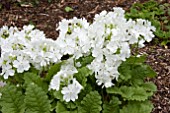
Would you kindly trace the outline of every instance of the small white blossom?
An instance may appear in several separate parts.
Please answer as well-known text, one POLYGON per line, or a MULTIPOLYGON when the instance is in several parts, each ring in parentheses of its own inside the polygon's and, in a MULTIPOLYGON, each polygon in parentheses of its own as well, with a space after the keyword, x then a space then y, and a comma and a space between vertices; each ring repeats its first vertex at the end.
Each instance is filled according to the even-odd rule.
POLYGON ((59 72, 55 75, 53 77, 51 81, 49 86, 49 90, 53 89, 54 90, 58 91, 60 87, 60 77, 61 73, 64 73, 61 71, 59 72))
POLYGON ((13 61, 13 65, 16 69, 17 67, 17 72, 19 73, 23 73, 24 71, 28 71, 30 67, 30 66, 29 62, 27 58, 23 56, 17 56, 17 59, 13 61))
POLYGON ((4 87, 6 84, 6 82, 2 81, 0 81, 0 87, 4 87))
POLYGON ((58 91, 60 87, 60 83, 63 82, 65 84, 71 83, 69 82, 73 79, 73 75, 78 72, 76 68, 74 67, 74 63, 72 58, 71 58, 67 60, 61 67, 60 71, 55 75, 53 77, 51 81, 49 86, 49 90, 52 89, 56 90, 57 91, 58 91))
POLYGON ((67 102, 72 101, 76 101, 74 100, 78 99, 78 95, 80 92, 82 88, 83 90, 83 88, 79 82, 75 79, 73 79, 72 82, 72 84, 70 84, 66 87, 63 87, 61 91, 61 92, 63 95, 63 99, 67 102))
POLYGON ((2 71, 1 75, 3 75, 4 79, 8 79, 9 76, 13 76, 15 72, 13 68, 12 70, 12 66, 10 64, 6 63, 7 64, 2 65, 2 71))

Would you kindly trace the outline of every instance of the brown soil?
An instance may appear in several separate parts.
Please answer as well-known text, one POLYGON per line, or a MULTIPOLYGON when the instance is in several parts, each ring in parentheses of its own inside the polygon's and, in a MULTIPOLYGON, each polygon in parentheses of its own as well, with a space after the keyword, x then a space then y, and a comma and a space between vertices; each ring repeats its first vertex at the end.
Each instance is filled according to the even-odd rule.
MULTIPOLYGON (((100 12, 103 10, 111 11, 113 7, 117 6, 122 7, 126 10, 128 10, 131 5, 136 2, 140 2, 142 3, 147 1, 149 0, 52 0, 52 2, 50 5, 47 1, 46 3, 47 0, 39 0, 40 2, 38 5, 34 6, 31 4, 20 4, 15 1, 21 1, 19 0, 0 0, 0 2, 2 5, 2 9, 0 9, 0 28, 4 25, 13 26, 17 26, 20 28, 24 25, 33 24, 39 29, 44 31, 47 37, 51 38, 56 39, 58 35, 58 32, 56 31, 56 27, 59 21, 60 21, 65 18, 69 19, 70 18, 76 17, 81 18, 85 17, 88 21, 92 21, 95 14, 100 12), (66 6, 72 7, 74 11, 68 13, 64 10, 66 6)), ((158 75, 156 78, 149 80, 154 82, 157 86, 158 90, 155 94, 151 99, 154 105, 154 109, 153 109, 152 113, 170 113, 170 48, 166 47, 162 47, 158 45, 151 44, 147 44, 147 46, 146 47, 139 50, 141 54, 142 53, 148 54, 147 63, 152 66, 155 71, 156 71, 158 75)), ((168 0, 156 0, 158 1, 170 3, 170 1, 168 0)))

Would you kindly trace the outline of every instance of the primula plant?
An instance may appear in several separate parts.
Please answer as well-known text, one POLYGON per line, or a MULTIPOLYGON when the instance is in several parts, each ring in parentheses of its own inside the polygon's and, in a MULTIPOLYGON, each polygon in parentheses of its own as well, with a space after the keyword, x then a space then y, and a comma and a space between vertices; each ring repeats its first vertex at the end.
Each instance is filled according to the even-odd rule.
POLYGON ((134 19, 139 18, 146 19, 150 21, 151 21, 152 24, 156 27, 156 31, 154 33, 159 39, 159 43, 161 40, 161 45, 162 45, 166 46, 169 42, 170 44, 170 20, 169 22, 170 14, 170 4, 168 3, 163 3, 161 4, 156 1, 152 0, 148 1, 142 4, 141 3, 137 3, 133 4, 134 5, 130 8, 130 12, 125 15, 127 16, 125 17, 134 19))
POLYGON ((34 29, 33 25, 24 26, 22 30, 17 30, 19 28, 3 26, 0 30, 0 39, 1 51, 0 66, 2 67, 0 87, 1 96, 0 100, 1 112, 4 113, 150 113, 153 107, 153 106, 149 99, 156 90, 156 86, 151 82, 146 82, 145 79, 149 77, 155 77, 156 73, 147 65, 145 63, 145 56, 136 54, 132 56, 131 47, 144 47, 144 42, 150 42, 154 36, 153 32, 156 30, 149 21, 142 19, 138 19, 134 20, 125 18, 125 12, 122 8, 116 7, 111 12, 104 11, 95 15, 93 23, 88 23, 86 19, 78 19, 75 17, 69 20, 63 19, 57 28, 59 31, 59 36, 56 41, 45 37, 44 33, 38 29, 34 29))

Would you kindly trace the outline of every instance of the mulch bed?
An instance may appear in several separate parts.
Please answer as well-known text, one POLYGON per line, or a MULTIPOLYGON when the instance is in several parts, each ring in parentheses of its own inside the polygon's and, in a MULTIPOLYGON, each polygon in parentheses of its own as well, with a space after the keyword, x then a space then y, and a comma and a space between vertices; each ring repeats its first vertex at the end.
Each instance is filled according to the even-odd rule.
MULTIPOLYGON (((0 2, 2 5, 2 9, 0 9, 0 28, 4 25, 12 26, 16 26, 20 28, 24 25, 33 24, 39 29, 44 31, 47 37, 50 38, 56 39, 58 35, 58 32, 56 31, 56 27, 58 24, 58 22, 65 18, 67 19, 75 17, 80 18, 85 18, 89 20, 87 21, 92 21, 95 14, 100 12, 103 10, 111 11, 114 6, 122 7, 126 10, 128 10, 132 4, 136 2, 140 2, 142 3, 147 1, 149 0, 52 0, 52 2, 50 5, 47 1, 46 3, 47 0, 39 0, 40 2, 37 6, 33 6, 29 4, 22 5, 15 1, 17 0, 4 0, 0 0, 0 2), (64 10, 66 6, 72 7, 74 11, 68 13, 64 10)), ((153 79, 149 79, 149 80, 154 82, 157 86, 157 91, 151 99, 154 105, 154 109, 153 109, 152 113, 170 113, 170 45, 167 45, 167 47, 163 47, 159 45, 154 45, 154 43, 151 43, 146 45, 146 47, 139 50, 140 54, 146 54, 148 55, 146 63, 147 63, 152 66, 152 68, 156 71, 158 75, 157 77, 153 79)), ((170 2, 169 0, 156 0, 159 2, 170 2)))

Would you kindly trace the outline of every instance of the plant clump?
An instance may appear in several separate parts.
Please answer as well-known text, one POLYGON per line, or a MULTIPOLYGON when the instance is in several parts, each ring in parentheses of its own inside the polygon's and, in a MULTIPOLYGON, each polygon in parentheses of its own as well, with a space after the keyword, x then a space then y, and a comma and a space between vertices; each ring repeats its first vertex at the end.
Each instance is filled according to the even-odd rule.
POLYGON ((69 20, 63 19, 57 28, 59 31, 59 36, 56 40, 48 39, 42 31, 35 29, 33 25, 24 26, 22 31, 15 27, 9 27, 5 26, 0 29, 0 38, 1 52, 0 65, 2 68, 1 78, 2 82, 7 84, 0 88, 2 102, 1 100, 0 103, 3 112, 8 112, 19 113, 23 111, 34 113, 66 112, 85 113, 98 113, 102 112, 107 113, 112 112, 113 108, 114 108, 115 113, 124 113, 128 110, 135 113, 138 107, 140 109, 138 113, 150 113, 153 107, 149 99, 156 90, 156 86, 150 82, 144 82, 146 77, 154 77, 156 74, 149 66, 145 64, 145 57, 138 55, 132 55, 130 46, 132 45, 136 47, 145 47, 144 42, 150 42, 154 36, 153 32, 157 29, 153 26, 152 26, 150 21, 142 19, 138 19, 134 20, 125 18, 125 11, 119 7, 115 7, 111 12, 104 11, 95 15, 93 23, 88 23, 86 19, 79 19, 75 17, 69 20), (9 88, 14 88, 9 92, 13 97, 5 96, 9 88), (17 100, 23 100, 22 104, 17 101, 11 102, 15 96, 17 100), (12 106, 13 109, 5 110, 5 108, 12 106))

